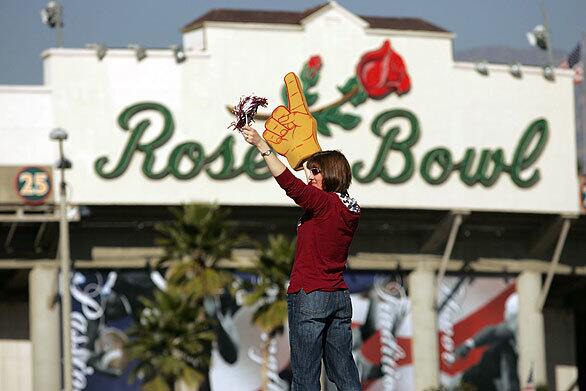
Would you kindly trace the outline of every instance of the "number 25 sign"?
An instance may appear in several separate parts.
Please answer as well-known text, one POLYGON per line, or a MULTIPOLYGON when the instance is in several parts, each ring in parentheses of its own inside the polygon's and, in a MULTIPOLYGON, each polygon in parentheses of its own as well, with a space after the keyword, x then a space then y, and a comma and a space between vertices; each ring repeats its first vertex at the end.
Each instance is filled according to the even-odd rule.
POLYGON ((52 189, 51 173, 45 168, 33 166, 30 166, 19 169, 15 177, 15 188, 18 195, 25 204, 34 205, 39 205, 44 203, 51 193, 52 189))

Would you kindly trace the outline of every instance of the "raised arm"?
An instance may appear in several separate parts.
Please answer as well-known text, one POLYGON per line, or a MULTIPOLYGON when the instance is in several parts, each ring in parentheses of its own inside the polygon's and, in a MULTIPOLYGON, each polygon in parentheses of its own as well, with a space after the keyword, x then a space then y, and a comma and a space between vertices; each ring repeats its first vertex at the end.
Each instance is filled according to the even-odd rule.
POLYGON ((258 133, 253 127, 245 126, 241 131, 246 141, 250 144, 255 146, 263 157, 272 175, 276 178, 279 185, 284 189, 286 193, 293 201, 304 209, 311 210, 317 213, 325 209, 328 199, 325 192, 303 182, 292 174, 271 150, 267 143, 258 133))
POLYGON ((250 144, 255 146, 263 157, 273 177, 276 177, 282 174, 286 169, 285 165, 281 162, 273 152, 268 144, 258 133, 255 129, 247 125, 242 128, 242 133, 246 141, 250 144))

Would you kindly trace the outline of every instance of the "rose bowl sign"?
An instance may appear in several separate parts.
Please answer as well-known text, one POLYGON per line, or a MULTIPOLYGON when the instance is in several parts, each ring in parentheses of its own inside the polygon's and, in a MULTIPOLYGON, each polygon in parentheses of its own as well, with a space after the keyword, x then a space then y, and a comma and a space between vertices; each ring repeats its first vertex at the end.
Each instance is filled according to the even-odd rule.
POLYGON ((546 213, 578 213, 572 76, 569 72, 557 70, 555 81, 546 80, 538 67, 523 67, 522 79, 512 77, 505 66, 490 65, 488 76, 477 74, 472 64, 453 62, 451 32, 376 29, 336 4, 328 4, 298 28, 235 22, 205 24, 184 33, 187 61, 175 64, 172 51, 151 51, 145 60, 136 63, 131 50, 114 50, 100 62, 90 49, 53 49, 45 53, 47 80, 51 80, 51 100, 55 118, 70 132, 67 149, 74 166, 69 177, 73 185, 72 202, 83 204, 176 204, 184 202, 215 202, 231 205, 292 205, 270 176, 261 156, 236 133, 226 128, 235 120, 227 104, 249 94, 268 98, 269 108, 257 114, 255 126, 262 134, 265 119, 275 107, 287 104, 282 77, 292 70, 298 75, 308 106, 317 123, 318 138, 322 149, 340 149, 350 161, 354 180, 349 192, 365 207, 390 208, 457 209, 546 213), (258 47, 258 41, 285 48, 287 55, 279 56, 258 47))
MULTIPOLYGON (((414 175, 416 166, 420 167, 420 175, 429 185, 440 185, 447 181, 455 171, 464 185, 490 187, 504 174, 509 176, 514 184, 522 188, 531 187, 539 181, 540 173, 535 164, 545 147, 548 134, 547 120, 541 119, 532 122, 523 134, 515 148, 514 154, 508 160, 502 149, 485 149, 479 152, 470 146, 459 160, 448 148, 435 148, 425 153, 420 163, 416 164, 411 148, 416 144, 420 136, 420 126, 415 114, 406 110, 394 109, 379 113, 371 124, 371 130, 380 140, 374 163, 368 167, 364 161, 357 161, 352 164, 352 173, 355 180, 361 183, 369 183, 377 179, 389 184, 405 183, 414 175), (403 169, 396 175, 389 174, 386 163, 391 152, 400 156, 403 169), (399 140, 400 129, 394 128, 386 132, 387 123, 400 118, 407 122, 406 138, 399 140)), ((236 167, 233 147, 236 141, 233 136, 227 136, 215 151, 207 155, 203 145, 196 141, 184 142, 173 148, 165 168, 157 172, 153 171, 152 164, 157 160, 157 150, 171 139, 175 127, 170 110, 161 104, 145 102, 133 105, 125 109, 118 118, 118 122, 123 130, 130 131, 130 135, 116 164, 108 171, 105 166, 111 161, 106 155, 95 161, 95 172, 104 179, 113 179, 124 174, 135 154, 143 155, 142 172, 149 179, 162 179, 169 175, 181 180, 189 180, 200 174, 206 165, 220 159, 224 162, 221 171, 216 173, 206 169, 207 176, 216 180, 228 180, 240 175, 246 175, 253 180, 263 180, 271 177, 266 165, 258 159, 258 153, 254 147, 249 147, 242 167, 236 167), (129 124, 135 114, 155 111, 165 119, 164 125, 157 137, 147 142, 142 141, 148 127, 142 122, 132 129, 129 124), (187 163, 188 168, 184 170, 179 169, 182 163, 187 163)), ((318 132, 325 137, 332 136, 331 125, 337 125, 346 130, 352 130, 361 122, 361 118, 355 114, 341 112, 341 107, 349 101, 355 108, 371 99, 382 99, 394 92, 400 95, 408 92, 410 88, 410 79, 402 57, 391 49, 390 41, 386 40, 380 48, 362 56, 356 70, 356 75, 349 78, 339 90, 342 95, 338 100, 312 112, 318 126, 318 132)), ((319 79, 322 63, 320 56, 312 56, 302 68, 300 78, 308 106, 315 106, 320 94, 313 91, 319 79)), ((283 102, 287 104, 287 93, 283 87, 282 94, 283 102)))

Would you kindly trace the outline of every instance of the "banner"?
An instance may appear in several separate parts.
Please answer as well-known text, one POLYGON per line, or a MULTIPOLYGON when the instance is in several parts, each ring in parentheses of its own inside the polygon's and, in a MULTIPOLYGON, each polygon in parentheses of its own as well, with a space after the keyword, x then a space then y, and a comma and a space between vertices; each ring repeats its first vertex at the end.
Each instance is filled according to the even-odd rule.
MULTIPOLYGON (((481 389, 489 389, 499 383, 501 387, 518 385, 515 344, 517 301, 514 282, 499 278, 475 278, 464 275, 444 279, 438 303, 438 321, 440 354, 441 384, 448 389, 454 389, 465 382, 481 389)), ((143 271, 85 271, 74 273, 71 286, 72 304, 72 332, 73 378, 74 390, 106 390, 113 391, 140 390, 140 385, 128 383, 128 376, 133 366, 122 348, 128 339, 127 330, 139 318, 142 308, 139 297, 152 297, 154 290, 163 287, 161 274, 143 271)), ((407 295, 408 286, 399 273, 348 272, 345 278, 350 289, 353 308, 352 328, 353 338, 353 351, 364 390, 412 390, 414 386, 414 369, 411 348, 412 329, 410 300, 407 295)), ((227 295, 217 300, 216 313, 220 325, 217 337, 224 347, 228 342, 234 346, 221 353, 215 348, 212 354, 212 367, 209 375, 212 390, 257 390, 261 384, 261 333, 250 321, 255 308, 242 306, 237 298, 247 292, 239 292, 235 298, 227 295), (238 352, 227 357, 225 351, 238 352)), ((291 379, 287 326, 283 334, 276 339, 272 347, 274 354, 275 389, 289 390, 291 379)), ((326 390, 335 390, 335 386, 329 382, 326 390)), ((236 275, 237 280, 248 276, 236 275)))
POLYGON ((514 390, 519 389, 516 342, 518 305, 518 297, 516 293, 514 281, 510 281, 500 278, 476 278, 464 276, 446 278, 441 288, 438 317, 441 380, 441 384, 449 390, 464 387, 481 390, 514 390))
POLYGON ((128 339, 126 331, 138 317, 141 309, 140 296, 151 297, 155 286, 145 271, 127 271, 123 272, 111 271, 78 271, 73 274, 71 285, 72 307, 71 319, 72 339, 72 365, 73 389, 77 391, 85 390, 90 391, 140 391, 140 384, 129 384, 128 378, 131 368, 123 347, 128 339))

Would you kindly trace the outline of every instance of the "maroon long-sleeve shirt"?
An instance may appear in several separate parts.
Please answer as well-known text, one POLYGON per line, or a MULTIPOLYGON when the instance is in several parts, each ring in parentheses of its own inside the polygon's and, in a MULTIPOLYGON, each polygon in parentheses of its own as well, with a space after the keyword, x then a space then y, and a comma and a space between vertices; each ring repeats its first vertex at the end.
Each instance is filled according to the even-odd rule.
POLYGON ((347 289, 343 276, 347 261, 349 248, 359 221, 360 215, 359 207, 355 207, 353 212, 345 204, 337 193, 324 191, 302 182, 287 169, 275 179, 285 191, 288 196, 304 209, 304 213, 298 224, 298 231, 295 258, 291 273, 288 293, 295 293, 302 289, 308 293, 315 290, 328 291, 347 289))

